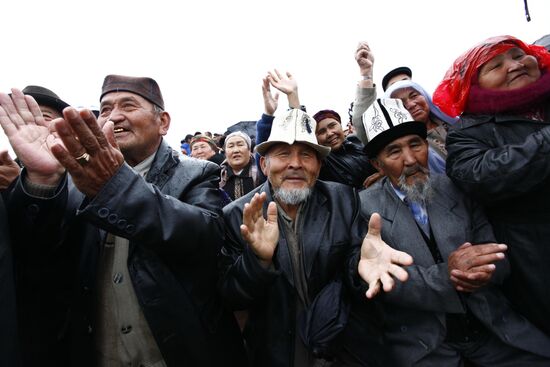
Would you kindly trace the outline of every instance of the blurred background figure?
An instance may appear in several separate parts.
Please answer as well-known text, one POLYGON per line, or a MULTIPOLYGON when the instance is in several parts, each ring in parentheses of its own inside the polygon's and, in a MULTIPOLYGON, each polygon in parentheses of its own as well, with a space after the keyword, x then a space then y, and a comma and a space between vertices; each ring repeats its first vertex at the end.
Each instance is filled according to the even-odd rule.
POLYGON ((190 146, 191 148, 191 156, 198 159, 208 160, 215 163, 219 165, 224 161, 224 156, 220 152, 218 147, 213 139, 205 135, 195 135, 191 140, 190 146))

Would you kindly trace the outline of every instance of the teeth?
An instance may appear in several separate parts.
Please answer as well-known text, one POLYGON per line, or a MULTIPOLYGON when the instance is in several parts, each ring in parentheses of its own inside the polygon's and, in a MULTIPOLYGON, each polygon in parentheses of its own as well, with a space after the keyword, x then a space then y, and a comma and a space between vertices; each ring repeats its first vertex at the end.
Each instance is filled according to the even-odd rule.
POLYGON ((121 132, 124 130, 121 128, 115 128, 114 131, 116 133, 121 132))

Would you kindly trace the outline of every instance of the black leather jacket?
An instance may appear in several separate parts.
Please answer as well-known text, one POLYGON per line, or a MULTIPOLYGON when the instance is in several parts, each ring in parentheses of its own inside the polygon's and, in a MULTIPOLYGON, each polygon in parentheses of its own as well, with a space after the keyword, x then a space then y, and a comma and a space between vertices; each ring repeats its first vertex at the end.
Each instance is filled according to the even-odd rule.
POLYGON ((196 366, 243 365, 243 349, 239 331, 233 316, 224 310, 216 292, 217 274, 216 257, 222 243, 223 229, 218 183, 219 167, 209 162, 180 156, 163 142, 159 148, 151 168, 145 180, 125 164, 119 170, 92 200, 85 198, 67 178, 63 180, 52 199, 38 199, 26 194, 20 182, 11 196, 10 219, 21 246, 16 255, 18 262, 18 291, 24 302, 22 309, 31 321, 25 323, 23 331, 27 338, 23 351, 33 363, 42 360, 42 365, 75 366, 93 365, 93 311, 96 273, 99 252, 107 232, 130 239, 128 269, 140 306, 168 366, 196 366))
MULTIPOLYGON (((221 263, 224 275, 221 281, 221 290, 225 301, 236 310, 248 309, 249 317, 245 330, 245 335, 253 366, 293 366, 295 338, 300 338, 295 333, 296 321, 296 294, 289 250, 282 229, 273 261, 273 269, 263 268, 240 234, 240 228, 244 204, 249 202, 255 193, 266 192, 267 198, 264 208, 264 216, 269 202, 273 200, 268 181, 262 185, 224 208, 224 217, 226 224, 226 240, 221 255, 221 263)), ((353 188, 333 182, 324 182, 318 180, 308 201, 306 211, 302 214, 304 219, 301 240, 308 293, 311 300, 332 280, 344 274, 348 256, 353 248, 361 245, 363 236, 366 232, 366 225, 359 213, 358 196, 353 188)), ((356 316, 355 310, 362 308, 352 304, 351 318, 357 318, 347 323, 349 327, 342 332, 347 351, 351 351, 356 357, 364 351, 370 358, 378 352, 365 342, 366 338, 376 339, 381 335, 369 328, 369 320, 363 315, 356 316)))

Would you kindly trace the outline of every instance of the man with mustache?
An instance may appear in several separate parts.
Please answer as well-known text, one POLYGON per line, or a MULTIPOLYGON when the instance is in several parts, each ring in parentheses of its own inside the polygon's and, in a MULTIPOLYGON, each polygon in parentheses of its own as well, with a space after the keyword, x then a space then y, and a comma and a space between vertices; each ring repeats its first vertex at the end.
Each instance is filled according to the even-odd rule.
POLYGON ((63 117, 48 123, 34 99, 13 88, 11 97, 0 93, 0 123, 25 168, 8 196, 7 206, 15 240, 17 265, 26 264, 26 272, 19 272, 18 284, 25 282, 28 292, 18 294, 18 311, 24 311, 20 328, 23 366, 194 366, 244 366, 244 352, 238 327, 231 313, 225 310, 217 293, 217 254, 223 240, 223 226, 218 185, 220 168, 211 163, 180 156, 163 139, 169 129, 171 120, 157 82, 151 78, 109 75, 104 80, 100 98, 100 113, 98 121, 90 110, 63 109, 63 117))
MULTIPOLYGON (((315 135, 316 121, 299 109, 293 109, 275 118, 269 138, 256 147, 267 182, 224 208, 226 227, 226 240, 222 252, 223 275, 221 288, 225 301, 236 310, 248 310, 249 317, 243 333, 253 366, 329 366, 327 360, 333 359, 340 363, 370 366, 381 366, 380 355, 383 348, 379 330, 379 319, 375 311, 376 301, 367 302, 363 294, 359 302, 349 305, 342 289, 342 280, 348 256, 354 247, 361 247, 366 224, 359 214, 359 204, 356 192, 352 187, 338 183, 318 180, 322 160, 330 153, 330 148, 318 144, 315 135), (319 320, 335 320, 335 325, 319 331, 319 320), (322 339, 317 336, 322 333, 332 335, 322 339)), ((395 264, 410 264, 409 256, 383 246, 366 254, 360 272, 372 282, 376 282, 383 273, 386 277, 392 261, 382 261, 382 254, 389 260, 393 254, 395 264), (373 263, 372 270, 382 269, 378 275, 364 268, 369 261, 373 263)), ((403 280, 407 277, 405 273, 398 265, 393 265, 394 274, 403 280)))
MULTIPOLYGON (((377 99, 363 116, 364 129, 367 134, 366 149, 374 165, 385 177, 370 188, 360 193, 362 215, 378 228, 379 234, 371 239, 380 245, 386 243, 396 249, 412 255, 415 264, 406 267, 409 277, 408 281, 395 283, 392 278, 383 278, 381 283, 370 282, 368 288, 377 294, 382 284, 386 288, 394 285, 393 291, 382 296, 385 321, 384 333, 389 349, 389 366, 459 366, 466 359, 483 366, 545 366, 550 362, 550 339, 512 309, 502 293, 500 285, 509 272, 509 265, 505 255, 506 245, 496 243, 492 229, 477 203, 468 198, 444 175, 431 176, 428 167, 428 148, 426 127, 423 123, 414 121, 399 99, 377 99)), ((357 292, 365 290, 358 287, 357 292)))

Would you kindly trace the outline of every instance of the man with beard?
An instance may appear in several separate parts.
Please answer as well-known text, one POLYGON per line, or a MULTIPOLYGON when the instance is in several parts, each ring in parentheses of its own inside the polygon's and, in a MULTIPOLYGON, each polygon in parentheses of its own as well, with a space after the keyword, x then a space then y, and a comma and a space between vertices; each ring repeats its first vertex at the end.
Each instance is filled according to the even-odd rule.
MULTIPOLYGON (((541 366, 549 364, 548 338, 525 319, 510 308, 500 289, 503 279, 509 274, 509 266, 505 256, 506 245, 495 243, 492 229, 478 205, 466 196, 444 175, 431 176, 428 167, 428 148, 425 125, 412 119, 399 99, 378 99, 363 116, 363 123, 367 135, 366 148, 374 166, 386 177, 360 194, 362 215, 381 232, 369 239, 379 244, 386 243, 392 247, 412 255, 415 264, 406 268, 409 278, 406 282, 394 284, 393 278, 382 278, 382 285, 386 287, 394 285, 394 290, 382 296, 385 320, 384 333, 390 350, 388 366, 459 366, 465 359, 484 366, 541 366)), ((379 291, 380 283, 371 282, 368 289, 375 293, 379 291)))
MULTIPOLYGON (((224 208, 226 227, 226 240, 222 253, 223 274, 221 289, 226 302, 236 310, 249 310, 249 316, 244 333, 253 366, 329 366, 327 360, 334 359, 338 365, 352 362, 356 365, 379 366, 382 347, 381 335, 377 325, 379 318, 374 311, 376 301, 369 301, 363 296, 360 305, 346 303, 342 289, 342 277, 347 258, 355 247, 360 248, 365 231, 365 221, 360 217, 357 193, 351 186, 318 180, 322 159, 329 154, 330 148, 317 144, 315 136, 316 121, 297 108, 276 117, 269 138, 257 146, 262 170, 267 177, 267 182, 224 208), (332 319, 342 326, 317 329, 318 321, 332 319), (318 331, 332 335, 321 342, 318 331)), ((359 270, 372 282, 376 282, 390 268, 391 262, 409 264, 410 257, 386 246, 366 253, 383 254, 387 260, 379 274, 369 274, 368 269, 359 270)), ((393 265, 393 274, 403 280, 407 275, 399 266, 393 265)), ((371 261, 380 265, 382 256, 367 256, 362 266, 371 261)))

